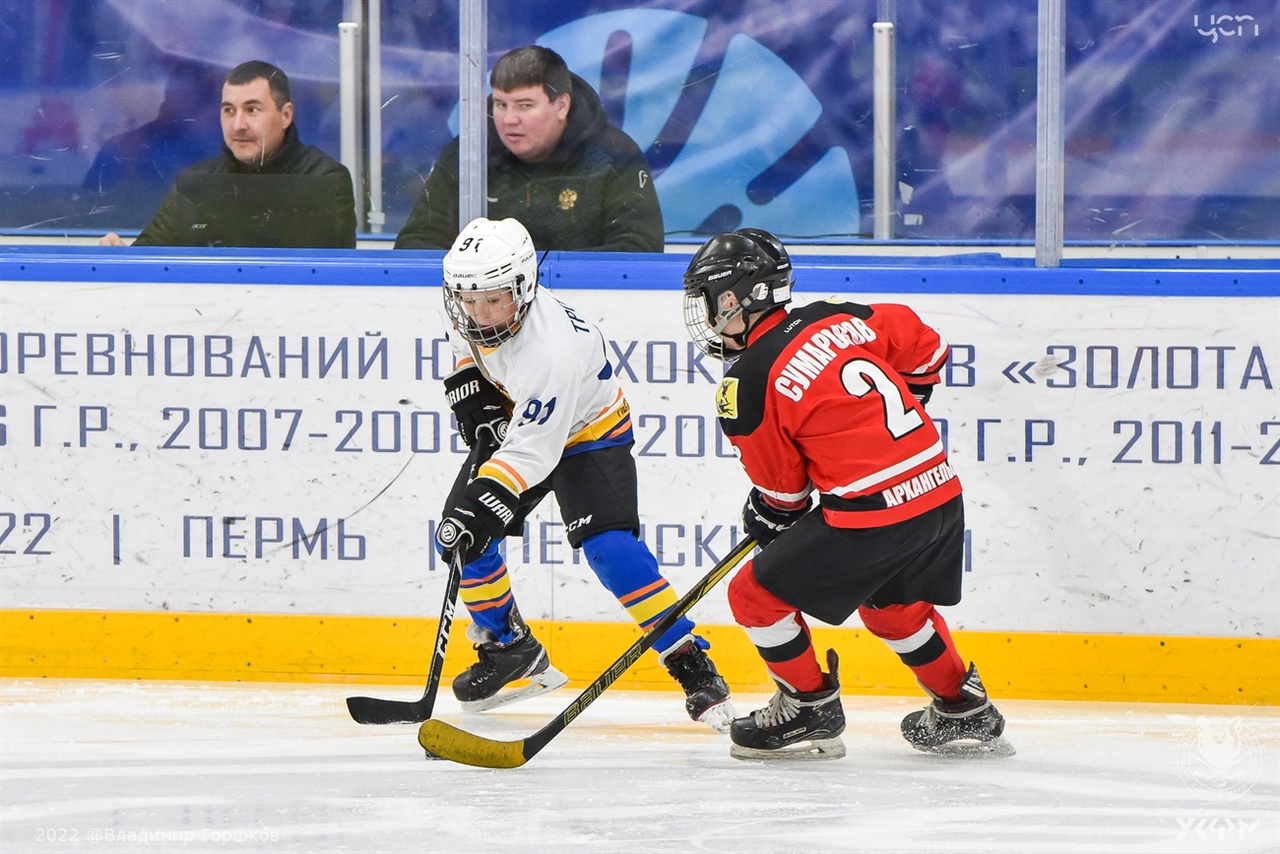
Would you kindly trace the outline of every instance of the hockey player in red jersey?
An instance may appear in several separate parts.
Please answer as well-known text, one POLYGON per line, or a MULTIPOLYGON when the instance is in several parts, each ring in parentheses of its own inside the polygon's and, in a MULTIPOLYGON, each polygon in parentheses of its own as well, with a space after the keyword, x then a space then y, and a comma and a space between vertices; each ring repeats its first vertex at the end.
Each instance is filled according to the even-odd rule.
POLYGON ((794 279, 788 253, 773 234, 754 228, 711 237, 693 257, 684 276, 686 326, 701 351, 730 363, 715 396, 720 426, 737 450, 752 486, 743 511, 744 525, 763 550, 734 577, 727 594, 734 617, 753 642, 779 689, 767 706, 731 723, 732 755, 738 758, 839 758, 845 754, 836 652, 830 649, 824 674, 813 648, 805 614, 839 625, 857 610, 867 630, 884 640, 912 671, 933 702, 902 720, 901 733, 914 748, 927 752, 1011 752, 1001 736, 1005 721, 990 701, 974 665, 965 665, 935 605, 954 605, 960 600, 964 522, 961 486, 925 407, 948 354, 947 342, 905 305, 821 302, 788 311, 794 279))

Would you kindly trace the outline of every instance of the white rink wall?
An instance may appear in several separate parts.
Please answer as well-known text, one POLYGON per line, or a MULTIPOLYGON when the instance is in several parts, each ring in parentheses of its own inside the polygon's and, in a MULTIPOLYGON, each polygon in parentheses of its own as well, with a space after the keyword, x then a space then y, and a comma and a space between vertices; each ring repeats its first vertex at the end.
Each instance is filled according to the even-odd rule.
MULTIPOLYGON (((437 287, 4 281, 0 373, 0 592, 4 607, 422 616, 438 610, 444 574, 429 545, 441 503, 463 457, 438 380, 450 369, 437 287)), ((954 345, 946 382, 931 402, 965 489, 969 533, 965 604, 949 617, 955 629, 1261 637, 1280 636, 1280 300, 1248 297, 889 293, 843 293, 861 302, 905 301, 954 345)), ((746 479, 714 424, 713 393, 721 365, 698 357, 685 336, 678 290, 568 289, 557 295, 601 324, 632 405, 646 539, 676 587, 689 586, 736 542, 746 479)), ((626 621, 568 546, 551 501, 531 519, 526 539, 507 542, 522 611, 528 619, 626 621)), ((722 595, 700 605, 702 621, 732 623, 722 595)), ((803 287, 800 300, 830 296, 803 287)))

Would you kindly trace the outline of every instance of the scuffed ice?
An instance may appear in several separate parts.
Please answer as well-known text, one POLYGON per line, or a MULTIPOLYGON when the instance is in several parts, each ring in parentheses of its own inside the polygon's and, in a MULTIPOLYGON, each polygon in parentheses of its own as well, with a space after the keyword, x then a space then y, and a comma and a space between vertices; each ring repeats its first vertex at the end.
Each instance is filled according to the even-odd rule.
MULTIPOLYGON (((1267 708, 1002 701, 1016 758, 958 762, 914 753, 897 734, 899 719, 919 704, 916 698, 846 697, 848 757, 821 763, 746 763, 729 758, 727 738, 686 720, 677 694, 608 692, 525 767, 503 772, 424 760, 413 726, 359 727, 347 717, 343 699, 350 692, 413 699, 418 688, 395 687, 4 680, 0 782, 3 794, 1 846, 5 851, 410 851, 889 852, 1260 852, 1280 849, 1280 710, 1267 708)), ((448 695, 438 702, 442 718, 492 738, 515 739, 539 729, 573 698, 564 689, 524 703, 516 710, 464 716, 448 695)), ((760 705, 765 696, 737 696, 740 711, 760 705)))

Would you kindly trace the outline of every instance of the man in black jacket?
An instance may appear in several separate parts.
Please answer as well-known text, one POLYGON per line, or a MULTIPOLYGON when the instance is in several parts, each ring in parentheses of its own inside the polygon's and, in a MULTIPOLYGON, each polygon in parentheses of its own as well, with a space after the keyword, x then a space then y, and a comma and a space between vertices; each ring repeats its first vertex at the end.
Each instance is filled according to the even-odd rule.
MULTIPOLYGON (((539 249, 661 252, 665 243, 662 216, 647 162, 634 140, 608 122, 598 96, 584 80, 571 72, 556 51, 533 45, 514 49, 500 58, 489 76, 492 89, 488 145, 487 216, 492 219, 515 218, 526 227, 539 249)), ((395 248, 448 249, 458 234, 459 140, 455 138, 442 150, 409 217, 396 239, 395 248)))
MULTIPOLYGON (((294 112, 288 78, 282 70, 266 62, 252 61, 240 64, 226 76, 222 91, 221 117, 224 145, 220 155, 198 162, 182 172, 150 222, 135 241, 134 246, 298 246, 354 248, 356 227, 353 187, 348 169, 314 146, 302 144, 293 121, 294 112), (229 176, 257 176, 266 195, 279 194, 261 207, 240 206, 254 192, 251 182, 223 195, 211 189, 224 182, 200 181, 201 176, 226 176, 226 183, 242 179, 229 176), (307 184, 283 176, 307 176, 307 184)), ((113 231, 98 240, 101 245, 124 246, 123 240, 113 231)))

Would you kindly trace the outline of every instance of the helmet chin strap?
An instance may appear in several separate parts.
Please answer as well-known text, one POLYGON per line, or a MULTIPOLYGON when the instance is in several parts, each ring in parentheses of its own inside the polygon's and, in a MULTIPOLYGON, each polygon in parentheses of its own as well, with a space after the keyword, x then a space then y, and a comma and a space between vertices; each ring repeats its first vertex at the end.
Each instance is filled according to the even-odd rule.
POLYGON ((746 348, 747 344, 747 337, 749 333, 749 329, 745 328, 741 333, 731 334, 722 333, 722 338, 732 341, 737 345, 737 350, 742 350, 746 348))
POLYGON ((739 333, 733 334, 721 333, 721 337, 734 342, 737 346, 739 351, 746 350, 750 333, 762 318, 774 311, 782 308, 782 306, 771 306, 763 310, 754 312, 746 311, 741 312, 744 319, 744 329, 739 333))
POLYGON ((713 332, 722 338, 734 342, 740 350, 746 347, 746 337, 750 327, 749 316, 745 313, 740 305, 735 305, 728 313, 720 315, 716 324, 713 328, 713 332), (732 334, 724 332, 724 328, 733 320, 741 316, 744 320, 743 332, 732 334))

